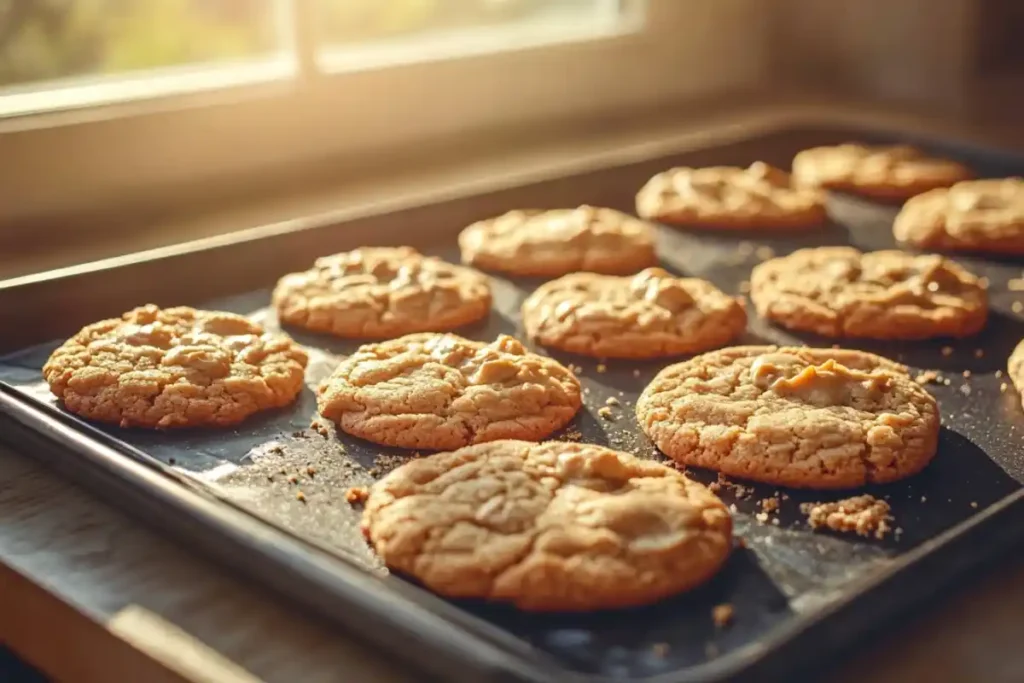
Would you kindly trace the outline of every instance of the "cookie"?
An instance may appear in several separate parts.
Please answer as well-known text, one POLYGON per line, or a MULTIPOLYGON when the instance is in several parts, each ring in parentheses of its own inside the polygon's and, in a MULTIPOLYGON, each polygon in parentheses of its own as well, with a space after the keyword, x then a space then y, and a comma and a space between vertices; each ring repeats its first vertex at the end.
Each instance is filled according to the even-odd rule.
POLYGON ((981 180, 960 182, 950 188, 935 189, 908 200, 896 218, 893 227, 894 236, 897 240, 920 248, 1024 255, 1024 178, 1008 178, 995 180, 981 180))
POLYGON ((344 432, 379 444, 416 449, 449 450, 472 444, 510 438, 538 441, 569 423, 581 405, 581 384, 571 372, 556 361, 528 352, 518 340, 503 334, 490 344, 468 340, 451 334, 416 334, 377 344, 364 345, 342 362, 320 388, 318 402, 321 415, 337 423, 344 432))
POLYGON ((437 258, 425 256, 410 247, 370 247, 319 258, 308 271, 286 275, 278 283, 273 294, 273 304, 283 322, 310 330, 348 338, 383 338, 416 332, 447 331, 479 320, 490 314, 491 292, 487 277, 471 269, 451 264, 437 258))
POLYGON ((1015 347, 1008 360, 1008 375, 1013 383, 1018 392, 1022 395, 1022 405, 1024 405, 1024 339, 1015 347))
POLYGON ((788 329, 833 337, 888 339, 922 339, 936 337, 962 337, 975 334, 985 326, 988 309, 986 284, 954 262, 936 255, 917 255, 891 250, 863 253, 851 247, 821 247, 796 251, 789 255, 763 262, 754 268, 751 277, 751 297, 758 314, 788 329))
POLYGON ((262 326, 242 316, 230 313, 201 311, 186 307, 162 309, 150 304, 125 313, 120 319, 109 319, 89 325, 56 349, 43 367, 43 377, 68 411, 92 420, 128 427, 158 428, 223 427, 233 425, 258 412, 282 407, 292 403, 303 388, 307 354, 287 336, 268 333, 262 326))
POLYGON ((414 577, 436 593, 452 598, 471 598, 510 603, 530 611, 584 611, 645 605, 692 588, 714 576, 730 553, 732 524, 727 508, 709 490, 670 467, 600 446, 560 442, 532 443, 505 440, 412 460, 373 485, 363 515, 363 530, 385 564, 393 570, 414 577))
POLYGON ((612 209, 581 206, 575 209, 511 211, 498 217, 474 223, 460 233, 459 242, 463 262, 488 270, 521 276, 554 277, 578 271, 612 274, 632 274, 645 267, 657 264, 654 227, 633 217, 612 209))
POLYGON ((885 146, 870 146, 848 143, 843 145, 818 147, 802 151, 795 156, 792 166, 794 179, 800 186, 832 189, 888 201, 901 201, 935 188, 947 187, 971 177, 971 170, 955 161, 930 156, 915 147, 907 145, 885 146))
POLYGON ((936 452, 940 421, 936 400, 911 378, 904 367, 873 354, 859 351, 797 347, 747 346, 714 351, 663 369, 643 392, 636 405, 636 414, 643 430, 663 453, 682 464, 709 468, 731 476, 783 486, 822 489, 847 488, 894 481, 915 474, 926 466, 936 452))
POLYGON ((827 219, 824 195, 815 189, 794 186, 789 173, 760 162, 756 162, 746 169, 736 167, 674 168, 654 176, 637 194, 636 205, 639 216, 665 223, 682 226, 725 230, 734 229, 792 230, 819 226, 827 219))
POLYGON ((588 356, 611 358, 652 358, 704 351, 724 345, 743 332, 746 325, 746 313, 739 300, 728 296, 706 281, 693 278, 676 278, 661 268, 648 268, 630 278, 586 273, 571 274, 541 285, 523 304, 522 317, 527 334, 542 345, 588 356))

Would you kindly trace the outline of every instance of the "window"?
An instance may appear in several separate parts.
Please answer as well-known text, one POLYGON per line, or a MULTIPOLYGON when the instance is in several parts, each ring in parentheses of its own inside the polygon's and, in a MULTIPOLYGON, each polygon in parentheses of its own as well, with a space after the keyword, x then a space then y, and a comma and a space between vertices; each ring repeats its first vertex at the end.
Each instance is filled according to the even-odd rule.
POLYGON ((439 154, 471 154, 480 134, 507 131, 520 139, 529 131, 552 126, 578 126, 670 104, 706 91, 741 87, 755 80, 763 67, 764 0, 0 0, 0 232, 9 224, 73 225, 90 213, 135 224, 174 208, 297 182, 324 169, 364 175, 383 157, 435 159, 439 154))

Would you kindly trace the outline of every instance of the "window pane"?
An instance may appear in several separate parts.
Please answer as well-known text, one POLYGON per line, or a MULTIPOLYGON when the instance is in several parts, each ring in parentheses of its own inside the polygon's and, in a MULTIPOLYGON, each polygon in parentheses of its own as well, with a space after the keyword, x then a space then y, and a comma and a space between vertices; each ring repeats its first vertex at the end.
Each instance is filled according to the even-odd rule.
POLYGON ((333 45, 354 45, 386 41, 412 36, 470 31, 484 27, 541 26, 548 28, 557 25, 579 27, 580 22, 588 23, 609 22, 617 17, 619 3, 612 0, 316 0, 318 12, 317 25, 321 41, 333 45))
POLYGON ((0 0, 0 87, 22 86, 51 80, 85 76, 98 76, 189 64, 220 63, 276 54, 284 43, 282 27, 288 0, 0 0))

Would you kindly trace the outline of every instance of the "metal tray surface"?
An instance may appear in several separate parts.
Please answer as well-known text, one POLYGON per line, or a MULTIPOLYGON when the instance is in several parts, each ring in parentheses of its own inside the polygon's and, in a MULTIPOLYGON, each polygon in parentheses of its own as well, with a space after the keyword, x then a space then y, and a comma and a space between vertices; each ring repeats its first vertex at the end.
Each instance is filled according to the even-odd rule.
MULTIPOLYGON (((499 645, 522 660, 532 660, 554 680, 599 677, 620 680, 717 680, 726 675, 753 674, 752 663, 773 652, 777 661, 762 674, 777 674, 801 662, 783 663, 780 655, 814 624, 856 596, 869 602, 873 583, 894 572, 906 583, 918 560, 942 549, 939 543, 977 532, 976 547, 985 548, 984 519, 1023 517, 1024 451, 1017 445, 1024 427, 1020 398, 1002 374, 1009 352, 1024 335, 1024 321, 1011 310, 1019 296, 1008 290, 1007 280, 1021 275, 1020 265, 981 258, 957 257, 974 272, 990 279, 992 315, 985 332, 972 340, 902 343, 844 342, 845 346, 881 353, 916 368, 937 370, 951 382, 927 386, 939 401, 943 422, 937 459, 921 474, 905 482, 865 489, 889 500, 900 534, 881 541, 810 531, 798 509, 801 502, 838 499, 851 494, 786 491, 776 521, 757 521, 761 500, 779 489, 755 484, 747 495, 727 485, 718 494, 735 509, 736 534, 744 540, 720 575, 701 589, 650 607, 590 614, 533 615, 498 605, 459 601, 449 604, 472 617, 462 627, 471 633, 482 623, 499 645), (730 627, 717 628, 710 617, 713 606, 730 602, 737 616, 730 627)), ((311 352, 306 389, 292 408, 250 420, 233 430, 159 433, 101 428, 116 446, 137 449, 223 499, 373 575, 387 586, 404 584, 398 594, 418 599, 406 580, 388 575, 359 533, 359 510, 344 501, 347 487, 367 484, 412 456, 407 450, 382 448, 336 432, 331 425, 311 426, 317 415, 313 388, 358 344, 284 328, 311 352)), ((779 236, 719 234, 661 228, 659 246, 663 266, 674 272, 708 279, 726 291, 736 294, 758 260, 806 246, 849 244, 865 250, 894 247, 890 227, 896 208, 836 194, 829 200, 833 220, 824 230, 779 236)), ((569 428, 555 437, 603 444, 653 458, 662 458, 637 426, 632 407, 641 390, 668 361, 597 361, 554 352, 559 361, 581 367, 585 406, 569 428), (611 421, 596 416, 610 396, 622 402, 611 421)), ((40 376, 40 367, 57 342, 51 340, 0 358, 0 378, 31 404, 59 411, 40 376)), ((537 281, 493 277, 494 308, 487 321, 462 329, 463 336, 488 342, 501 332, 524 338, 517 311, 537 281)), ((268 308, 268 288, 206 302, 207 307, 245 313, 274 328, 278 322, 268 308)), ((751 309, 748 331, 740 343, 832 345, 833 341, 785 332, 758 319, 751 309)), ((1024 173, 1024 163, 958 149, 952 152, 983 174, 1024 173)), ((762 153, 753 139, 741 159, 734 150, 718 163, 741 163, 761 159, 785 166, 799 145, 762 153)), ((457 262, 451 238, 423 250, 457 262)), ((642 163, 660 168, 694 161, 688 154, 642 163)), ((846 631, 827 632, 842 640, 863 632, 865 625, 853 620, 846 631)), ((716 480, 714 473, 692 469, 689 474, 706 483, 716 480)), ((585 199, 629 210, 621 196, 617 200, 585 199)), ((850 134, 827 132, 816 137, 844 141, 850 134)), ((818 655, 839 644, 821 641, 818 655)), ((77 418, 60 416, 69 425, 81 425, 77 418)), ((266 268, 268 284, 280 273, 266 268)), ((620 173, 626 183, 639 173, 620 173)), ((470 668, 454 677, 473 678, 470 668)), ((874 612, 886 614, 885 605, 874 605, 874 612)))

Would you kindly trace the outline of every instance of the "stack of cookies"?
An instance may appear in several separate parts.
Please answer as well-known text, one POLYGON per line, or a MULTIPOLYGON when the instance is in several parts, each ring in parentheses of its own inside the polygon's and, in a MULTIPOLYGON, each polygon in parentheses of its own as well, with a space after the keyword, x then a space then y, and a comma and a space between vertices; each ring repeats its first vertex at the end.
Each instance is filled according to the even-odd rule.
MULTIPOLYGON (((650 603, 700 585, 724 565, 732 546, 732 520, 721 499, 678 469, 687 465, 783 487, 845 489, 906 478, 925 468, 936 452, 940 419, 936 400, 896 362, 865 352, 833 348, 729 346, 747 331, 746 304, 703 279, 675 275, 659 266, 653 222, 707 230, 810 231, 827 222, 827 191, 838 190, 877 200, 906 202, 893 227, 897 239, 914 246, 1024 253, 1024 180, 973 180, 965 167, 906 146, 880 148, 849 144, 798 153, 791 173, 757 160, 748 167, 672 168, 651 178, 636 194, 637 218, 606 207, 515 211, 469 225, 459 236, 463 265, 455 265, 406 247, 367 247, 319 258, 309 270, 281 277, 271 299, 281 323, 313 332, 364 341, 318 388, 318 412, 350 436, 384 446, 438 452, 409 460, 370 490, 363 516, 364 534, 387 565, 444 596, 505 601, 527 610, 592 610, 650 603), (546 440, 575 420, 585 393, 572 369, 509 335, 477 342, 452 332, 492 315, 491 279, 474 267, 510 278, 544 278, 521 303, 523 338, 557 352, 601 359, 689 359, 661 368, 635 404, 639 426, 675 467, 598 445, 546 440)), ((86 418, 132 428, 225 427, 294 402, 304 383, 307 353, 291 339, 235 314, 149 306, 86 327, 55 351, 44 368, 45 378, 66 409, 86 418)), ((919 340, 973 335, 985 327, 988 311, 986 284, 963 267, 939 255, 824 247, 800 250, 755 266, 749 281, 756 314, 794 332, 828 337, 919 340)), ((1024 342, 1008 362, 1014 382, 1024 382, 1024 342)))

